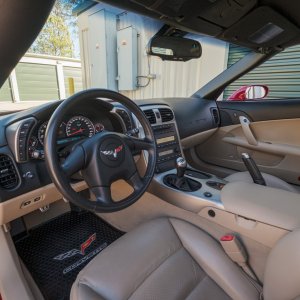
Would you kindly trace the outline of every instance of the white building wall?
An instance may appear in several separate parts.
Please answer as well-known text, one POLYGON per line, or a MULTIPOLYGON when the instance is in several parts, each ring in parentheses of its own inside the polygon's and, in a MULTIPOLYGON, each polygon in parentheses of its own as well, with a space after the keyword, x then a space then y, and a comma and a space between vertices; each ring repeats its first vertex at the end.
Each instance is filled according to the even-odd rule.
MULTIPOLYGON (((156 79, 152 79, 146 87, 141 87, 134 91, 120 91, 124 94, 133 99, 157 98, 172 97, 183 97, 190 96, 209 81, 224 70, 227 64, 228 49, 226 43, 207 37, 196 37, 201 42, 203 53, 201 58, 187 62, 172 62, 162 61, 159 57, 147 56, 146 51, 146 47, 151 37, 164 25, 158 21, 139 15, 129 12, 125 12, 107 5, 101 4, 97 4, 79 16, 79 30, 84 33, 91 30, 88 26, 88 16, 100 10, 104 9, 115 15, 116 19, 116 26, 117 30, 123 29, 129 26, 133 26, 138 32, 138 76, 146 76, 150 74, 156 75, 156 79)), ((88 42, 84 37, 82 33, 80 43, 83 63, 88 62, 90 66, 86 66, 82 69, 85 70, 86 87, 91 87, 90 68, 93 63, 93 57, 86 57, 88 51, 82 51, 88 47, 84 43, 88 42)), ((140 85, 147 84, 148 80, 145 78, 139 78, 140 85)), ((107 55, 117 59, 117 53, 107 53, 107 55)), ((98 32, 93 28, 93 32, 98 32)), ((88 45, 89 48, 94 45, 88 45)))

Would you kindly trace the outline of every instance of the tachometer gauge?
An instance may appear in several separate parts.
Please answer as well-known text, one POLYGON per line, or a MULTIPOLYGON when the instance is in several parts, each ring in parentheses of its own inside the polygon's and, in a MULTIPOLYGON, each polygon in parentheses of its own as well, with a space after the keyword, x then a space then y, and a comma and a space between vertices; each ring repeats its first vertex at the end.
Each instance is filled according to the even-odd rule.
MULTIPOLYGON (((47 128, 48 122, 47 120, 46 122, 42 123, 38 130, 38 139, 42 146, 43 144, 44 146, 45 133, 47 128)), ((66 127, 66 123, 64 122, 62 122, 59 127, 58 129, 57 136, 58 139, 63 138, 65 137, 66 127)))
POLYGON ((93 123, 88 118, 81 116, 73 116, 68 122, 66 126, 66 133, 68 137, 75 136, 79 136, 92 137, 95 133, 95 129, 93 123))
POLYGON ((43 144, 44 146, 44 141, 46 129, 47 127, 48 121, 47 121, 43 123, 42 124, 39 128, 38 131, 38 139, 42 146, 43 144))

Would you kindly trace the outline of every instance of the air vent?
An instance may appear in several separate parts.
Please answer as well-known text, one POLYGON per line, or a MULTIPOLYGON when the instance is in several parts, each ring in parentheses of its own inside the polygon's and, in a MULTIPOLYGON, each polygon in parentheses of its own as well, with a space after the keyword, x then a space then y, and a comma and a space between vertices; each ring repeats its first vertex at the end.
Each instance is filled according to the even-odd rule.
POLYGON ((16 187, 18 185, 19 181, 16 169, 10 157, 6 155, 2 154, 0 154, 0 187, 4 189, 12 189, 16 187))
POLYGON ((212 108, 211 111, 213 119, 215 124, 218 125, 220 124, 220 119, 219 112, 217 108, 212 108))
POLYGON ((174 119, 174 115, 171 109, 167 108, 159 108, 159 111, 161 115, 162 122, 168 122, 173 120, 174 119))
POLYGON ((145 114, 147 118, 151 125, 152 124, 156 124, 156 118, 153 110, 151 109, 146 109, 148 110, 144 110, 144 114, 145 114))

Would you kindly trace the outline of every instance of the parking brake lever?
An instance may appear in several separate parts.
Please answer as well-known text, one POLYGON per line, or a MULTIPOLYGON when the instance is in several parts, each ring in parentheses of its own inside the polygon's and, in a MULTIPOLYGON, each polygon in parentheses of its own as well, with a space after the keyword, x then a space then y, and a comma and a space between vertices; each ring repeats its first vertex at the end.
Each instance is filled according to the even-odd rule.
POLYGON ((242 153, 242 159, 253 180, 253 182, 257 184, 266 186, 266 183, 260 171, 255 162, 248 153, 242 153))

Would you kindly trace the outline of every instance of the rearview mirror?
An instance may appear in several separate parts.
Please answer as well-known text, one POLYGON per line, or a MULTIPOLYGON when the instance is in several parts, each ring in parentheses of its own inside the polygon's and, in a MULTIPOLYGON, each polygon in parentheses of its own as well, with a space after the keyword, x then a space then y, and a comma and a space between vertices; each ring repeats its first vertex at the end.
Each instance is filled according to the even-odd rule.
POLYGON ((199 58, 201 57, 202 51, 201 44, 197 41, 185 38, 180 37, 164 36, 154 36, 149 42, 147 52, 150 55, 159 57, 163 60, 174 61, 188 61, 192 59, 199 58))

